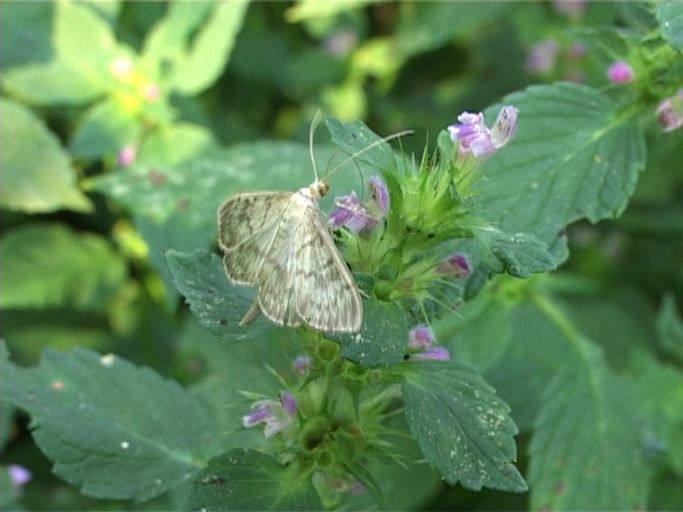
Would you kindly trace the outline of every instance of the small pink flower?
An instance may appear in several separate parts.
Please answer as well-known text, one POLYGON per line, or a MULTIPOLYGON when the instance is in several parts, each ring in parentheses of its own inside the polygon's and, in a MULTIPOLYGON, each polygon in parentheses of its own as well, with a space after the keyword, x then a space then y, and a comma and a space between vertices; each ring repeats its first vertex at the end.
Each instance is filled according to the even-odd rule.
POLYGON ((135 145, 131 144, 126 144, 120 151, 117 158, 118 165, 121 167, 127 167, 131 165, 135 162, 137 155, 137 149, 135 145))
POLYGON ((445 347, 441 346, 437 346, 426 350, 422 352, 411 354, 410 359, 418 361, 440 361, 449 360, 451 356, 449 352, 445 347))
POLYGON ((516 133, 518 109, 512 106, 505 106, 501 110, 491 130, 486 127, 483 114, 480 112, 476 114, 464 112, 458 116, 459 123, 448 126, 452 141, 459 141, 459 150, 463 153, 472 153, 476 158, 491 155, 508 143, 516 133))
POLYGON ((377 224, 377 220, 370 215, 353 191, 351 194, 336 198, 335 203, 336 209, 329 215, 329 224, 334 228, 345 227, 356 234, 364 230, 371 229, 377 224))
POLYGON ((622 84, 631 82, 635 77, 635 73, 632 67, 627 63, 623 61, 619 61, 614 63, 608 68, 607 72, 607 76, 612 83, 617 84, 622 84))
POLYGON ((14 464, 8 465, 8 469, 10 480, 14 486, 18 487, 22 486, 26 484, 32 480, 32 473, 26 468, 22 466, 14 464))
POLYGON ((422 351, 432 346, 435 340, 435 336, 432 330, 428 325, 420 324, 412 329, 409 334, 409 347, 410 349, 422 351))
POLYGON ((683 126, 683 88, 675 95, 667 98, 660 103, 656 111, 657 118, 663 132, 667 133, 677 129, 683 126))
POLYGON ((455 276, 456 277, 468 277, 472 271, 471 265, 466 255, 461 253, 455 253, 447 258, 438 265, 437 271, 442 274, 455 276))
POLYGON ((147 84, 144 88, 143 92, 143 96, 147 102, 154 102, 158 100, 160 96, 160 89, 158 84, 152 82, 147 84))
POLYGON ((115 58, 111 61, 109 66, 110 72, 117 80, 124 81, 130 78, 133 72, 133 62, 129 57, 125 56, 120 56, 115 58))
POLYGON ((264 436, 268 438, 287 429, 293 424, 293 420, 296 415, 297 406, 295 397, 289 392, 286 391, 281 393, 279 401, 271 400, 261 400, 253 403, 250 413, 242 417, 242 423, 245 428, 250 428, 265 422, 264 436))
POLYGON ((300 375, 305 375, 311 368, 313 364, 312 358, 307 355, 298 355, 294 361, 293 366, 296 372, 300 375))
POLYGON ((530 47, 526 63, 526 68, 529 72, 539 74, 550 72, 555 66, 559 50, 559 44, 553 39, 546 39, 530 47))

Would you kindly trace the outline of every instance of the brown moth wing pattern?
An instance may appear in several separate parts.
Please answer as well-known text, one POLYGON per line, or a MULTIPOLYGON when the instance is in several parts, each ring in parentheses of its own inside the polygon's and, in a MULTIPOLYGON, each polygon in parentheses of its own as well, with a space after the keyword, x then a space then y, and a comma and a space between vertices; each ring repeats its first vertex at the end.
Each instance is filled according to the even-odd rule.
POLYGON ((283 212, 292 197, 291 193, 284 192, 241 193, 226 201, 218 210, 219 243, 225 254, 223 261, 226 273, 230 280, 236 284, 245 285, 254 285, 261 262, 268 251, 268 242, 273 238, 279 224, 283 212))
POLYGON ((361 326, 363 313, 361 297, 354 279, 338 251, 327 228, 322 221, 318 210, 311 207, 307 207, 299 224, 296 239, 297 248, 294 260, 294 290, 297 314, 305 323, 318 330, 342 332, 357 332, 361 326))

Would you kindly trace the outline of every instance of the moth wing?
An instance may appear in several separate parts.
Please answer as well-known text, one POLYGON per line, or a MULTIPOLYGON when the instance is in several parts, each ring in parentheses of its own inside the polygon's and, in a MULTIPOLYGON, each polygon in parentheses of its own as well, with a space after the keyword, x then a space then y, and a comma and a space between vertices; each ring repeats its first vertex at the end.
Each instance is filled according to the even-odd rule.
POLYGON ((276 191, 271 192, 244 193, 235 195, 224 202, 219 208, 217 213, 218 219, 218 235, 219 244, 224 251, 230 251, 241 244, 271 228, 279 221, 282 214, 292 196, 291 192, 276 191))
POLYGON ((292 193, 280 192, 265 192, 249 194, 239 194, 227 200, 218 210, 219 244, 225 253, 223 260, 225 270, 228 277, 232 282, 242 285, 253 285, 256 281, 258 272, 264 259, 268 254, 270 244, 278 230, 282 215, 292 197, 292 193))
POLYGON ((305 210, 296 235, 296 251, 293 257, 293 275, 296 312, 305 323, 318 330, 332 332, 356 332, 360 330, 363 314, 360 293, 353 277, 337 249, 327 227, 322 221, 318 209, 309 206, 305 210))

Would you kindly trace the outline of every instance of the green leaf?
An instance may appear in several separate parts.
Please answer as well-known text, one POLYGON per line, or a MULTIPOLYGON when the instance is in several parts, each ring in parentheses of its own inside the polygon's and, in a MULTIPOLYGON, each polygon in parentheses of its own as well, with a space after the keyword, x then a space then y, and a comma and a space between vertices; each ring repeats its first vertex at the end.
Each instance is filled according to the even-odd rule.
POLYGON ((21 510, 16 501, 21 497, 21 487, 14 483, 11 478, 9 466, 0 465, 0 507, 4 510, 21 510))
POLYGON ((185 510, 212 512, 216 511, 251 510, 308 510, 315 511, 323 509, 319 496, 311 483, 292 466, 282 466, 271 457, 257 451, 240 449, 234 449, 209 461, 209 465, 195 478, 192 489, 185 506, 185 510))
POLYGON ((326 117, 325 122, 332 138, 332 142, 345 152, 351 155, 366 150, 363 154, 358 156, 357 160, 365 162, 378 169, 383 170, 389 170, 397 168, 397 160, 392 148, 387 142, 381 142, 381 138, 371 130, 361 121, 356 121, 347 123, 343 123, 332 117, 326 117), (374 145, 371 149, 367 149, 374 145))
POLYGON ((426 459, 441 472, 448 483, 453 485, 459 482, 469 489, 478 490, 485 487, 515 492, 525 492, 528 486, 513 464, 516 459, 516 448, 514 439, 517 429, 509 414, 509 408, 495 393, 493 389, 471 367, 455 361, 407 363, 404 370, 403 394, 406 418, 413 436, 417 440, 426 459))
POLYGON ((54 4, 46 2, 0 2, 0 69, 4 69, 33 62, 44 62, 49 61, 53 54, 51 41, 54 4), (31 26, 31 30, 26 30, 27 26, 31 26))
POLYGON ((12 230, 0 240, 0 260, 3 264, 3 292, 0 296, 0 308, 39 308, 61 306, 71 306, 81 309, 97 309, 105 305, 107 300, 119 289, 127 275, 126 263, 108 244, 104 238, 90 234, 78 234, 57 223, 26 225, 12 230))
POLYGON ((191 47, 184 53, 175 67, 173 85, 178 92, 187 95, 196 94, 208 88, 220 75, 228 60, 233 47, 248 5, 248 0, 216 3, 208 20, 202 28, 193 38, 191 47))
POLYGON ((665 297, 658 315, 656 325, 659 344, 666 352, 683 362, 683 322, 677 310, 675 297, 672 294, 665 297))
POLYGON ((548 249, 547 245, 533 235, 522 233, 506 233, 494 228, 479 229, 476 234, 484 247, 484 260, 489 270, 493 272, 505 272, 516 277, 525 278, 534 273, 546 272, 557 267, 555 259, 548 249))
POLYGON ((166 259, 173 275, 178 290, 185 298, 193 312, 207 329, 224 339, 240 341, 254 339, 267 336, 278 327, 260 315, 253 323, 246 326, 239 326, 239 323, 249 309, 255 297, 254 289, 232 285, 224 272, 221 259, 217 255, 204 250, 187 254, 175 251, 167 251, 166 259))
POLYGON ((401 307, 396 304, 378 301, 374 299, 363 300, 363 321, 360 332, 351 334, 326 334, 325 336, 340 343, 344 357, 365 367, 390 366, 397 364, 403 359, 408 343, 408 328, 406 318, 401 307))
POLYGON ((56 54, 53 60, 43 65, 35 64, 11 69, 3 74, 2 80, 5 87, 28 102, 40 105, 65 104, 79 104, 88 102, 104 94, 110 86, 109 64, 120 50, 108 24, 88 7, 72 2, 59 2, 55 9, 53 46, 56 54))
MULTIPOLYGON (((263 141, 254 143, 241 144, 197 158, 175 166, 160 168, 154 165, 139 165, 123 173, 111 173, 91 181, 91 187, 109 196, 138 215, 148 216, 156 221, 162 221, 176 213, 186 218, 187 224, 211 234, 216 232, 216 210, 232 193, 253 190, 295 190, 312 182, 313 176, 308 149, 305 145, 282 142, 263 141)), ((358 182, 357 172, 340 172, 335 174, 335 193, 345 193, 358 182)), ((317 161, 324 161, 333 155, 330 147, 315 150, 317 161)), ((322 206, 331 204, 332 193, 321 201, 322 206)))
POLYGON ((87 495, 103 498, 145 500, 187 483, 206 462, 218 452, 221 433, 206 409, 175 382, 167 380, 148 368, 139 368, 112 355, 101 356, 91 351, 79 349, 66 353, 46 351, 38 368, 22 369, 7 361, 7 348, 2 343, 0 347, 1 363, 0 397, 26 410, 32 417, 35 428, 33 435, 38 445, 54 463, 53 471, 87 495))
POLYGON ((656 17, 660 24, 660 29, 665 39, 675 48, 679 50, 683 50, 683 5, 680 1, 668 0, 664 0, 657 5, 656 12, 656 17))
POLYGON ((76 185, 76 178, 67 155, 60 146, 58 141, 39 118, 35 117, 32 112, 19 104, 0 97, 0 117, 3 121, 0 125, 0 139, 4 141, 3 150, 0 154, 0 206, 8 209, 25 211, 30 213, 49 212, 64 208, 80 211, 88 211, 92 208, 89 200, 80 192, 76 185))
POLYGON ((154 166, 175 166, 193 159, 198 158, 200 154, 206 152, 214 146, 215 142, 210 131, 200 126, 187 123, 178 122, 168 126, 162 126, 145 137, 139 152, 138 161, 154 166))
POLYGON ((650 474, 642 456, 642 433, 639 414, 634 401, 635 390, 631 381, 617 376, 605 365, 600 353, 595 349, 585 352, 582 365, 566 365, 549 384, 545 393, 541 409, 535 421, 534 432, 529 450, 530 458, 529 476, 532 509, 575 510, 626 510, 646 508, 650 474))
MULTIPOLYGON (((619 216, 623 211, 645 164, 645 144, 642 131, 638 125, 623 118, 612 101, 601 93, 584 85, 559 83, 554 85, 533 86, 504 98, 504 104, 515 105, 519 110, 519 129, 511 143, 486 162, 478 172, 478 180, 474 185, 478 204, 487 220, 494 221, 502 231, 530 233, 551 244, 564 227, 575 220, 586 218, 592 222, 619 216)), ((499 109, 487 110, 487 121, 492 122, 499 109)))
POLYGON ((88 110, 80 121, 70 141, 69 150, 75 157, 94 159, 109 155, 115 155, 127 144, 135 144, 141 128, 136 119, 127 114, 115 101, 108 100, 100 103, 88 110))

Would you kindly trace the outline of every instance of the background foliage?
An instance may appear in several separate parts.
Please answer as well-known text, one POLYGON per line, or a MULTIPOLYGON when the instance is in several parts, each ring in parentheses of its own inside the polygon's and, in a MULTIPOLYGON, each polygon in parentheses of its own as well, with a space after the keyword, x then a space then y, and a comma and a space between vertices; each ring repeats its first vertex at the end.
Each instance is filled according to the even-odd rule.
MULTIPOLYGON (((250 3, 238 2, 0 2, 0 197, 1 329, 0 396, 0 507, 11 509, 170 509, 222 499, 195 487, 187 503, 187 484, 197 475, 221 473, 238 487, 233 508, 320 508, 317 493, 257 451, 265 443, 260 432, 234 431, 249 405, 240 390, 274 396, 280 388, 265 365, 286 374, 299 348, 291 333, 261 319, 248 329, 220 327, 240 318, 254 295, 225 281, 215 253, 215 208, 236 190, 295 189, 313 179, 305 136, 318 107, 343 121, 361 119, 381 136, 410 127, 416 135, 400 142, 406 153, 434 152, 438 135, 462 110, 485 110, 490 123, 502 102, 520 108, 520 129, 513 143, 479 170, 483 178, 475 183, 478 213, 501 228, 483 241, 494 255, 480 267, 524 277, 561 262, 560 270, 523 280, 500 274, 482 289, 486 277, 473 273, 464 292, 470 301, 433 327, 455 358, 446 367, 429 364, 402 375, 406 426, 420 442, 399 438, 394 448, 410 462, 409 470, 386 463, 368 468, 382 488, 386 509, 588 509, 679 508, 683 507, 683 327, 679 311, 683 289, 683 136, 680 130, 663 135, 656 121, 655 106, 683 85, 683 11, 680 2, 638 3, 587 2, 580 11, 562 10, 557 2, 338 2, 250 3), (485 480, 437 451, 424 417, 446 424, 481 421, 462 383, 473 383, 506 419, 499 439, 484 447, 499 464, 485 480), (532 46, 550 38, 559 48, 553 67, 535 71, 526 65, 532 46), (638 78, 634 84, 615 86, 604 77, 607 66, 618 59, 632 62, 638 78), (20 488, 9 480, 12 463, 31 469, 33 480, 20 488), (529 493, 511 494, 489 489, 476 493, 461 487, 524 490, 523 477, 506 467, 515 454, 529 493), (503 232, 534 235, 523 252, 503 232), (517 426, 517 445, 504 445, 517 426), (247 475, 267 483, 254 489, 247 475)), ((360 346, 340 338, 343 356, 364 365, 393 364, 401 360, 406 327, 397 313, 394 333, 364 332, 360 346)), ((357 170, 350 166, 333 178, 333 195, 362 187, 357 170)), ((320 166, 338 153, 322 129, 314 152, 320 166)), ((367 493, 342 503, 346 509, 376 506, 367 493)), ((346 128, 331 129, 331 139, 343 147, 346 128)), ((395 311, 367 310, 368 317, 391 318, 395 311)), ((482 446, 483 440, 472 435, 463 446, 482 446)), ((450 428, 434 435, 456 436, 450 428)))

